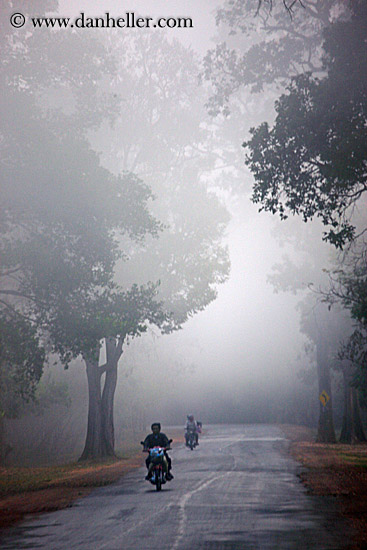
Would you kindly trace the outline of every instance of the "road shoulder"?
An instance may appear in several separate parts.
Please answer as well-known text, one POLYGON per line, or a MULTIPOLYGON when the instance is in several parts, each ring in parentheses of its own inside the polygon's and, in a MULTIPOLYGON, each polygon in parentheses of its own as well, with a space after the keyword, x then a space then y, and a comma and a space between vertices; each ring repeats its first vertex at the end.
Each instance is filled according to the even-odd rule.
POLYGON ((100 463, 70 466, 62 476, 57 468, 0 468, 0 482, 3 487, 2 496, 0 496, 0 528, 3 529, 23 520, 26 516, 63 509, 71 506, 75 501, 88 495, 94 488, 115 482, 130 471, 143 465, 143 459, 140 452, 126 459, 105 463, 100 463), (8 479, 15 476, 28 480, 32 488, 28 490, 20 487, 16 493, 8 479), (49 473, 48 477, 44 478, 45 472, 49 473))
MULTIPOLYGON (((138 444, 135 451, 131 451, 122 459, 108 460, 104 462, 77 463, 63 466, 32 468, 0 467, 0 529, 8 528, 21 521, 27 516, 64 509, 72 506, 74 502, 86 496, 95 488, 117 482, 122 477, 131 471, 144 465, 144 457, 141 452, 138 444)), ((173 439, 173 444, 178 444, 184 442, 183 431, 171 430, 170 435, 173 439)))
POLYGON ((367 548, 367 444, 346 445, 342 444, 327 444, 315 443, 315 431, 303 426, 281 425, 280 427, 290 442, 289 451, 293 458, 304 466, 299 477, 310 495, 325 496, 330 496, 335 498, 339 512, 348 521, 356 535, 350 550, 361 550, 367 548))

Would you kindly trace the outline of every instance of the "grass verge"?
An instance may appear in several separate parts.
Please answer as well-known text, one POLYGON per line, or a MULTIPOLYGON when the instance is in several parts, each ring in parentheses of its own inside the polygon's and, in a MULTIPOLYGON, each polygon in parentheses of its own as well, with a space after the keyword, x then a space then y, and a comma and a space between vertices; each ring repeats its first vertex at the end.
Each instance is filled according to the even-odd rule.
POLYGON ((96 487, 111 484, 133 469, 143 465, 143 457, 138 452, 122 458, 103 462, 89 462, 77 463, 61 466, 34 468, 0 468, 0 528, 7 527, 23 519, 26 515, 57 510, 71 506, 74 501, 89 494, 96 487))
MULTIPOLYGON (((142 447, 138 444, 128 446, 123 451, 117 452, 119 458, 106 460, 102 462, 90 461, 73 463, 59 466, 29 467, 24 468, 14 467, 0 468, 0 529, 8 527, 30 515, 57 510, 72 506, 73 502, 89 494, 94 488, 110 484, 115 482, 131 470, 143 466, 145 457, 141 451, 142 447)), ((182 431, 170 433, 174 443, 179 443, 183 441, 182 431)))

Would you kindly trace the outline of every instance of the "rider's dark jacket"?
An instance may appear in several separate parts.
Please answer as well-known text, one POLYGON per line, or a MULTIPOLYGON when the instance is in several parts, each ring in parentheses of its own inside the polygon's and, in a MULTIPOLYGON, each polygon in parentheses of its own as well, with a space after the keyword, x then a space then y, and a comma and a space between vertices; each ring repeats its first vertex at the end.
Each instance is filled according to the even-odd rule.
POLYGON ((170 446, 168 437, 163 433, 161 431, 160 433, 156 435, 152 433, 147 436, 144 441, 144 448, 150 449, 156 446, 166 447, 170 446))

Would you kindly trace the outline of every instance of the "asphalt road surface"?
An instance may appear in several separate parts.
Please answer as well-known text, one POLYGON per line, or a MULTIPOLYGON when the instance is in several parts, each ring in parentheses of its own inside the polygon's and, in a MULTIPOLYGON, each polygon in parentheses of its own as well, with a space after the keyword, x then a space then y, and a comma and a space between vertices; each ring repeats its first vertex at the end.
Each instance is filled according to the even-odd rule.
POLYGON ((285 454, 287 443, 278 427, 263 425, 208 426, 198 448, 192 451, 179 444, 171 451, 174 479, 157 492, 154 486, 144 480, 145 467, 125 475, 117 484, 97 489, 68 509, 43 515, 14 527, 0 538, 0 549, 91 550, 205 550, 303 549, 334 550, 346 548, 349 537, 346 527, 337 515, 332 499, 308 496, 297 476, 301 467, 285 454))

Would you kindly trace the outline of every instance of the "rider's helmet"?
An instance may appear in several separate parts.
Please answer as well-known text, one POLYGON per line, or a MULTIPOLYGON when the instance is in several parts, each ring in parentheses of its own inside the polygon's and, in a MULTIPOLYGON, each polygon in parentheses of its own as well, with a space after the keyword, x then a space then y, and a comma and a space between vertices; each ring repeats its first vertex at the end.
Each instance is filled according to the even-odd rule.
POLYGON ((191 422, 195 421, 194 420, 194 415, 190 414, 191 415, 187 415, 188 420, 191 422))
POLYGON ((152 422, 151 429, 153 432, 153 427, 158 427, 159 432, 161 429, 161 424, 157 422, 153 423, 152 422))

